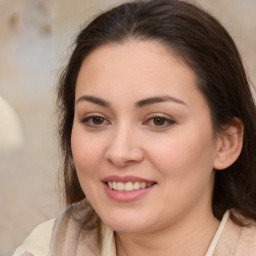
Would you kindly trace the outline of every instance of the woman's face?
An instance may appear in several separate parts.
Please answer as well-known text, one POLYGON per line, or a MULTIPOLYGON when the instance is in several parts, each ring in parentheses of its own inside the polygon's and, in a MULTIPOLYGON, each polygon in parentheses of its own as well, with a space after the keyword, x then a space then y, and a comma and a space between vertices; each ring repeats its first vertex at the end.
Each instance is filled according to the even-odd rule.
POLYGON ((74 160, 81 186, 86 196, 104 223, 114 230, 122 232, 150 232, 171 226, 191 217, 198 218, 206 211, 211 211, 211 200, 214 178, 213 168, 216 154, 216 145, 214 141, 210 112, 206 101, 196 86, 196 74, 176 56, 159 43, 152 41, 130 41, 122 44, 111 44, 103 46, 93 51, 83 62, 77 80, 75 102, 75 113, 71 140, 74 160))

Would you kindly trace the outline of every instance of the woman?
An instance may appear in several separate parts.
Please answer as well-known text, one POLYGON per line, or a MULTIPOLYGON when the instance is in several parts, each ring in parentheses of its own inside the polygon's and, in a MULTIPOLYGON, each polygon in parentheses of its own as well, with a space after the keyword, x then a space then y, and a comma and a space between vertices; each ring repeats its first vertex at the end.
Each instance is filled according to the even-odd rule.
POLYGON ((64 160, 65 196, 68 207, 57 218, 36 228, 14 255, 108 255, 176 255, 256 255, 256 209, 255 166, 256 140, 256 110, 242 63, 235 45, 228 33, 213 17, 191 4, 175 0, 131 1, 104 13, 91 22, 77 37, 76 45, 69 62, 61 77, 58 89, 58 104, 60 116, 60 134, 64 160))

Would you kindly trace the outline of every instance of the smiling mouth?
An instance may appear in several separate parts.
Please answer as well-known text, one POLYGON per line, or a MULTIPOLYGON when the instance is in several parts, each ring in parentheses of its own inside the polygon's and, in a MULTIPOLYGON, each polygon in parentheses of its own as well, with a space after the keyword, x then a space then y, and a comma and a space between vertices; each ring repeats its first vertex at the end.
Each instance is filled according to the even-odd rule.
POLYGON ((118 191, 126 192, 131 191, 143 189, 147 188, 155 184, 156 183, 136 182, 125 182, 127 183, 119 182, 106 182, 107 186, 113 190, 118 191))

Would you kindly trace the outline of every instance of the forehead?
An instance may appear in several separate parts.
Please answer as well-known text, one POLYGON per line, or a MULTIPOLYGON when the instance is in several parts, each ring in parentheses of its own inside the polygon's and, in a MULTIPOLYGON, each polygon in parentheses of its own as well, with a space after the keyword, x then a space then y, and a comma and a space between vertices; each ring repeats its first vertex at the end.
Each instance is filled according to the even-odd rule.
POLYGON ((185 98, 193 100, 193 94, 201 94, 196 86, 197 80, 196 74, 170 49, 155 41, 128 41, 121 44, 113 43, 101 46, 90 53, 84 60, 82 64, 78 75, 76 87, 76 97, 85 93, 100 96, 123 97, 129 97, 129 95, 136 100, 146 97, 152 97, 156 95, 167 94, 174 96, 185 98))
MULTIPOLYGON (((109 43, 105 45, 99 47, 92 51, 83 61, 82 66, 91 64, 90 65, 91 68, 93 64, 95 68, 100 66, 105 68, 102 71, 106 70, 109 71, 107 68, 111 65, 121 68, 127 68, 126 71, 127 73, 132 68, 152 68, 158 72, 160 71, 156 69, 156 65, 163 67, 164 64, 166 67, 171 64, 172 65, 177 62, 177 64, 184 66, 189 69, 189 67, 183 62, 181 57, 173 50, 165 46, 157 41, 151 40, 128 40, 121 43, 109 43)), ((134 69, 131 70, 134 72, 134 69)))
MULTIPOLYGON (((84 73, 89 78, 92 72, 102 75, 108 75, 115 74, 117 78, 125 74, 134 74, 140 71, 145 71, 140 76, 149 75, 149 71, 153 75, 160 75, 175 69, 177 71, 182 69, 179 68, 183 67, 182 73, 186 73, 189 72, 192 77, 196 78, 194 73, 172 50, 155 41, 128 41, 123 43, 112 43, 101 46, 92 51, 84 60, 81 66, 78 78, 78 84, 80 78, 85 78, 84 73)), ((101 78, 99 77, 94 77, 94 79, 101 78)))

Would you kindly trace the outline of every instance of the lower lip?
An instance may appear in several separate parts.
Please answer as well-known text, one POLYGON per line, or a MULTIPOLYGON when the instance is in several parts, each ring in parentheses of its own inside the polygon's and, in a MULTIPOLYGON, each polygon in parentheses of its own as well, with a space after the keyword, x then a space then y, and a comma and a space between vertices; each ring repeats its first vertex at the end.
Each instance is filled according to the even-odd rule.
POLYGON ((149 187, 142 189, 135 190, 131 191, 119 191, 111 189, 105 182, 104 184, 105 190, 108 196, 113 199, 117 201, 124 202, 128 202, 133 201, 140 198, 149 192, 155 186, 154 184, 149 187))

